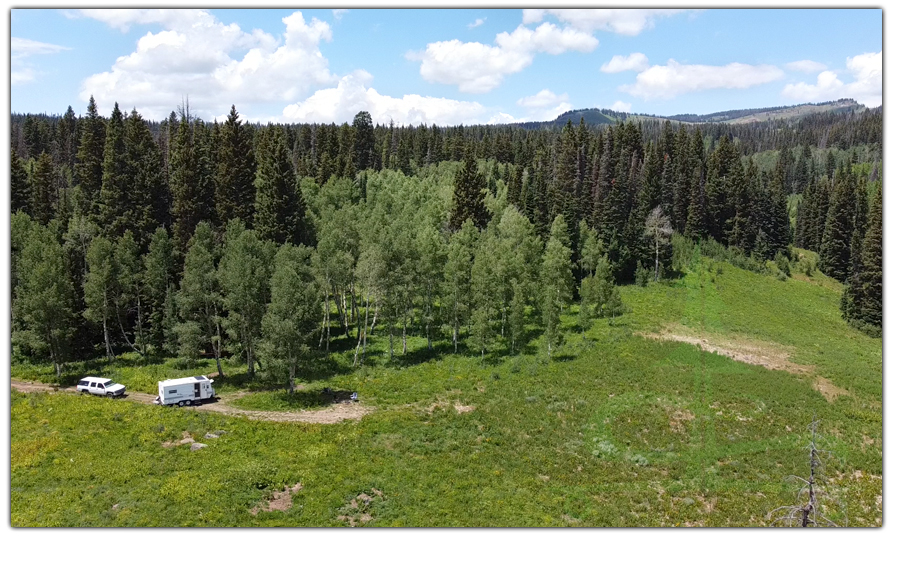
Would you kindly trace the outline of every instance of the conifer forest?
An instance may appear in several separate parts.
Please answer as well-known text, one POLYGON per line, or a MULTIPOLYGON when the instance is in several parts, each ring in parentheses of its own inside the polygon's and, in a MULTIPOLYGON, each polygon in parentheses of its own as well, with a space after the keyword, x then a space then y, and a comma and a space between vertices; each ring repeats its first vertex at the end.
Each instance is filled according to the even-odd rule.
POLYGON ((309 350, 328 352, 336 335, 353 339, 354 363, 362 364, 373 333, 389 338, 389 357, 405 353, 411 336, 480 354, 520 352, 528 322, 541 326, 545 351, 551 355, 560 338, 560 317, 572 304, 581 304, 579 326, 624 310, 618 287, 673 277, 673 247, 680 241, 722 250, 736 263, 761 272, 769 261, 787 276, 801 249, 818 253, 817 269, 844 285, 840 309, 847 324, 877 335, 882 323, 882 108, 819 113, 796 120, 730 124, 643 117, 589 125, 583 120, 556 124, 447 127, 376 125, 364 110, 349 124, 248 124, 233 107, 223 124, 194 118, 187 103, 161 123, 115 108, 104 117, 92 99, 85 112, 59 115, 13 115, 11 163, 12 259, 12 339, 15 359, 52 361, 58 376, 68 362, 133 352, 142 357, 211 355, 222 374, 221 358, 239 355, 251 376, 260 362, 273 381, 292 385, 298 363, 309 350))
POLYGON ((92 97, 84 112, 11 115, 11 524, 15 527, 331 526, 478 527, 882 526, 882 369, 882 111, 849 101, 670 118, 593 109, 570 111, 549 122, 446 126, 376 124, 365 110, 345 124, 247 123, 235 106, 212 123, 196 117, 186 99, 163 121, 145 119, 138 110, 100 111, 92 97), (150 405, 168 378, 214 381, 215 397, 183 409, 150 405), (76 384, 102 377, 127 387, 119 398, 90 398, 76 384))

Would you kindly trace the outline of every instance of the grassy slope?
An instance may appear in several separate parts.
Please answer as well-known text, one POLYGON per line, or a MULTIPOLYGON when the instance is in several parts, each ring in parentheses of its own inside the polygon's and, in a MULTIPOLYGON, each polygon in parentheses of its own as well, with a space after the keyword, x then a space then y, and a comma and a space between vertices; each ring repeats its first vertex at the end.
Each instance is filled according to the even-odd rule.
MULTIPOLYGON (((643 525, 762 525, 769 510, 793 501, 795 490, 787 475, 804 473, 805 428, 814 414, 823 422, 824 444, 833 454, 827 467, 836 501, 828 508, 851 525, 880 524, 881 469, 881 343, 847 327, 838 317, 839 290, 820 275, 813 281, 778 281, 719 264, 698 268, 678 282, 622 290, 633 312, 614 323, 598 322, 584 340, 573 330, 553 360, 547 361, 536 337, 528 354, 480 362, 479 357, 447 354, 430 359, 418 340, 405 361, 332 375, 312 374, 307 384, 359 391, 362 401, 379 409, 359 422, 327 426, 256 422, 193 410, 167 409, 61 394, 12 395, 12 525, 341 525, 352 498, 375 487, 385 493, 371 505, 372 525, 434 526, 643 525), (851 393, 829 404, 812 386, 812 379, 734 362, 686 344, 648 340, 632 332, 656 330, 675 323, 697 331, 774 341, 793 350, 795 362, 808 365, 851 393), (251 515, 249 509, 277 488, 303 482, 290 511, 251 515), (228 431, 200 452, 159 446, 189 430, 196 439, 216 428, 228 431), (471 412, 457 413, 453 404, 475 407, 471 412)), ((245 397, 247 407, 287 409, 296 404, 275 391, 245 397)), ((373 361, 384 362, 385 341, 373 345, 373 361)), ((333 370, 346 370, 347 352, 334 356, 333 370)))

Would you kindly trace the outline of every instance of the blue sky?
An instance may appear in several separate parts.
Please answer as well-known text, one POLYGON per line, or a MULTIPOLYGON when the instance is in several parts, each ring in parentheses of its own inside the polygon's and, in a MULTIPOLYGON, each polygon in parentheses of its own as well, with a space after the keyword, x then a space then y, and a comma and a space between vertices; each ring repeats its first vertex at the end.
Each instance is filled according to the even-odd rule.
POLYGON ((244 118, 263 121, 349 122, 361 108, 371 112, 376 122, 459 124, 551 119, 566 110, 594 107, 667 115, 816 102, 849 97, 873 107, 882 104, 882 12, 878 9, 813 9, 597 10, 580 8, 572 10, 508 9, 352 9, 344 11, 325 9, 123 9, 11 9, 11 111, 61 113, 70 105, 81 114, 91 93, 105 116, 117 101, 123 109, 136 108, 145 118, 160 119, 188 98, 193 111, 205 119, 222 118, 234 103, 244 118))

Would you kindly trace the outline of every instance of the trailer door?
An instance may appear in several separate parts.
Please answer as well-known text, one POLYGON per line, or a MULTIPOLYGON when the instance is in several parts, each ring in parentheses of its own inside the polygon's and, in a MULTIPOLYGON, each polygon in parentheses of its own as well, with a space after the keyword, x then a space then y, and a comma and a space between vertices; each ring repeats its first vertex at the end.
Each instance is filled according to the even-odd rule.
POLYGON ((200 398, 201 398, 200 386, 201 386, 199 382, 198 382, 194 384, 194 397, 199 399, 200 398))

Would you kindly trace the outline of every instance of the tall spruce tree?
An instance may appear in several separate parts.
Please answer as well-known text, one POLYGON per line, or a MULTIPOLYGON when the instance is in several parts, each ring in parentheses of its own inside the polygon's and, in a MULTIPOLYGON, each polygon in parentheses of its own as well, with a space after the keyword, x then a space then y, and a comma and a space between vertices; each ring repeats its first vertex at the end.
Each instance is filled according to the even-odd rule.
POLYGON ((30 186, 32 196, 30 206, 32 217, 42 225, 47 225, 56 216, 58 197, 55 178, 55 170, 52 158, 47 152, 40 154, 33 166, 31 188, 30 186))
POLYGON ((252 224, 256 191, 255 187, 256 165, 249 128, 242 123, 234 105, 220 131, 217 165, 215 177, 215 202, 217 223, 224 226, 229 220, 236 218, 247 224, 252 224))
POLYGON ((371 115, 365 111, 361 111, 354 116, 353 124, 354 134, 353 153, 356 169, 361 171, 373 167, 375 160, 375 138, 371 115))
POLYGON ((858 310, 859 319, 870 325, 881 328, 883 319, 882 272, 882 234, 883 230, 882 217, 882 188, 880 180, 876 187, 868 218, 868 224, 862 250, 862 268, 860 274, 861 287, 862 291, 861 304, 858 310))
POLYGON ((77 154, 76 173, 78 184, 78 190, 76 196, 76 210, 83 216, 87 216, 96 221, 99 216, 99 198, 102 185, 104 154, 106 137, 104 119, 99 115, 94 97, 91 95, 87 110, 87 116, 81 120, 81 139, 77 154))
POLYGON ((868 197, 865 179, 854 178, 853 182, 854 190, 853 228, 850 246, 850 260, 846 284, 841 303, 841 311, 846 320, 861 320, 861 309, 865 302, 862 285, 863 255, 863 246, 868 224, 868 197))
POLYGON ((129 196, 132 186, 129 163, 126 154, 126 146, 124 118, 116 102, 106 128, 106 137, 104 149, 102 183, 98 204, 100 224, 107 235, 114 238, 121 236, 128 228, 133 228, 131 210, 138 210, 132 206, 129 196))
POLYGON ((850 270, 850 250, 853 231, 853 209, 855 201, 855 192, 852 174, 843 166, 836 174, 834 190, 829 205, 820 251, 820 268, 823 273, 842 282, 846 280, 850 270))
POLYGON ((11 150, 11 170, 10 183, 11 205, 11 213, 14 214, 20 210, 30 214, 31 210, 31 185, 23 161, 18 155, 14 147, 11 150))
POLYGON ((125 123, 125 146, 129 187, 126 198, 128 202, 122 213, 127 217, 126 228, 133 231, 139 249, 145 252, 156 229, 169 223, 169 197, 168 186, 165 179, 160 151, 147 124, 134 109, 125 123))
POLYGON ((174 129, 174 137, 170 144, 169 164, 170 188, 172 196, 172 207, 173 239, 176 252, 183 256, 194 233, 197 226, 201 221, 206 209, 202 208, 203 202, 201 187, 201 178, 198 165, 199 155, 190 110, 185 106, 180 112, 180 121, 174 129))
POLYGON ((272 241, 280 245, 284 243, 299 244, 306 241, 304 230, 305 206, 302 199, 302 193, 298 191, 297 183, 287 148, 284 134, 281 128, 270 126, 267 130, 259 145, 257 173, 255 183, 256 188, 255 213, 253 225, 261 239, 272 241))
POLYGON ((485 177, 478 169, 472 147, 466 149, 464 160, 457 170, 454 181, 454 190, 449 224, 452 231, 458 231, 466 220, 471 220, 477 228, 482 229, 487 225, 489 215, 484 203, 484 195, 483 191, 487 186, 485 177))

